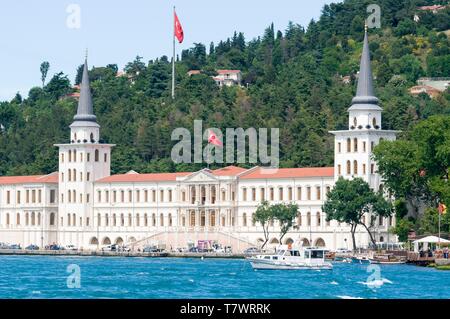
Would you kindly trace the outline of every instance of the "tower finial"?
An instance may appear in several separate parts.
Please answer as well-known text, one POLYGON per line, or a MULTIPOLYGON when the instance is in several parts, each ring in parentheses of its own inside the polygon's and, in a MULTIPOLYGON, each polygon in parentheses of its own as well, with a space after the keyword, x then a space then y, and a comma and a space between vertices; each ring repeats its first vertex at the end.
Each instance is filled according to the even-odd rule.
POLYGON ((89 59, 88 58, 88 48, 86 48, 85 53, 85 60, 89 59))
POLYGON ((365 23, 364 28, 366 34, 368 30, 368 25, 366 20, 365 23))

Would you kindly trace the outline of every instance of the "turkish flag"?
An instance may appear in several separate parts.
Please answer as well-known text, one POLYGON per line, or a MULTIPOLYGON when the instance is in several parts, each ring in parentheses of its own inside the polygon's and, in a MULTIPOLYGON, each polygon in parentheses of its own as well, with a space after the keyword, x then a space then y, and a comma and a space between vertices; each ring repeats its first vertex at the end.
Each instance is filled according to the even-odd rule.
POLYGON ((222 146, 223 145, 222 143, 217 137, 214 132, 210 130, 209 136, 208 139, 208 143, 218 146, 222 146))
POLYGON ((176 12, 174 12, 174 35, 178 40, 179 43, 182 43, 184 39, 184 32, 180 22, 177 16, 176 12))

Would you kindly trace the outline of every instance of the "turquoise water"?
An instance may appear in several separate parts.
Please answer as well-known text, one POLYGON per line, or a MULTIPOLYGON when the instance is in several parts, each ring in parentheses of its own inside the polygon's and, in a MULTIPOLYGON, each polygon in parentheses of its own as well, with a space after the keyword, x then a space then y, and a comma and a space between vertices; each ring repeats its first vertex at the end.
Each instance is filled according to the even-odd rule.
MULTIPOLYGON (((246 260, 197 259, 181 258, 129 258, 18 256, 0 256, 0 298, 345 298, 450 298, 450 272, 407 265, 387 265, 368 269, 367 265, 347 264, 335 264, 333 270, 273 271, 254 271, 246 260), (71 268, 80 270, 80 288, 68 288, 67 278, 72 274, 66 271, 69 265, 78 265, 71 268)), ((70 285, 76 285, 77 280, 69 280, 70 285)))

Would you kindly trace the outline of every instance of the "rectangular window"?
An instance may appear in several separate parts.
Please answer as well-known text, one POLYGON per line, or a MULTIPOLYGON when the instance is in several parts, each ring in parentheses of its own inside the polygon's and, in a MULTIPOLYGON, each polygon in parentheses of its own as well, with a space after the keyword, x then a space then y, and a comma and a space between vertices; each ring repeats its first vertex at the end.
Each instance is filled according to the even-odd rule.
POLYGON ((279 188, 279 197, 278 195, 279 199, 279 200, 283 200, 283 188, 279 188))
POLYGON ((366 164, 364 164, 362 165, 363 173, 364 174, 366 174, 366 164))
POLYGON ((288 187, 288 200, 292 200, 293 198, 292 187, 288 187))
POLYGON ((256 201, 256 188, 252 188, 252 201, 256 201))
POLYGON ((302 198, 302 189, 301 187, 297 187, 297 200, 301 200, 302 198))
POLYGON ((116 203, 117 199, 117 191, 114 190, 113 193, 113 202, 116 203))
POLYGON ((363 145, 363 152, 366 152, 366 143, 364 140, 363 145))
POLYGON ((311 200, 311 187, 307 187, 307 200, 311 200))
POLYGON ((107 162, 107 153, 105 153, 104 156, 104 162, 107 162))
POLYGON ((164 190, 160 190, 160 202, 163 202, 164 200, 164 190))
POLYGON ((374 164, 371 164, 371 174, 374 174, 375 172, 375 168, 374 164))
POLYGON ((321 187, 316 187, 317 200, 321 200, 321 187))
POLYGON ((40 190, 38 190, 38 203, 41 203, 42 201, 42 191, 40 190))
POLYGON ((260 190, 260 200, 263 201, 265 200, 265 190, 266 189, 262 188, 260 190))
POLYGON ((339 141, 338 146, 338 153, 341 153, 341 144, 339 141))
POLYGON ((105 200, 108 204, 109 200, 109 191, 105 191, 105 200))
POLYGON ((144 193, 144 201, 147 202, 148 202, 148 190, 145 190, 144 193))
POLYGON ((90 201, 90 194, 86 194, 86 203, 89 203, 90 201))
POLYGON ((20 204, 21 200, 21 191, 17 191, 17 196, 16 194, 17 198, 16 197, 17 204, 20 204))
POLYGON ((274 199, 274 189, 272 186, 270 189, 270 200, 273 201, 274 199))
POLYGON ((29 203, 29 190, 26 190, 26 203, 29 203))
POLYGON ((169 202, 172 202, 172 190, 169 190, 168 192, 169 202))
POLYGON ((245 188, 243 188, 243 201, 247 201, 247 189, 245 188))
POLYGON ((371 143, 371 152, 373 152, 374 148, 375 145, 373 141, 371 143))
POLYGON ((152 202, 155 202, 156 200, 156 190, 152 190, 152 202))
POLYGON ((36 190, 32 190, 32 203, 36 203, 36 190))
POLYGON ((87 153, 87 162, 90 162, 90 153, 87 153))
POLYGON ((97 200, 100 204, 101 200, 101 191, 98 191, 98 196, 97 200))
POLYGON ((338 175, 342 175, 341 169, 341 165, 339 163, 338 168, 338 175))
POLYGON ((10 204, 10 191, 7 191, 7 204, 10 204))
POLYGON ((128 192, 128 202, 132 202, 132 192, 130 189, 128 192))
POLYGON ((136 190, 136 202, 140 202, 140 191, 138 190, 136 190))
POLYGON ((124 192, 122 189, 121 194, 121 202, 123 203, 125 201, 124 196, 124 192))

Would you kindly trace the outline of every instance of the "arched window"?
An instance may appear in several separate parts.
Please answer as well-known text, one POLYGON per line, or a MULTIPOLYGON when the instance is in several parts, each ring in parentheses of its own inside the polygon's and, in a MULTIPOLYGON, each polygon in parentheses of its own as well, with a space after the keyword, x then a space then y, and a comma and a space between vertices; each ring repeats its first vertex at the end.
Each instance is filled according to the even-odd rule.
POLYGON ((138 214, 136 214, 136 226, 139 227, 140 227, 140 215, 138 214))
POLYGON ((121 214, 120 216, 121 220, 120 221, 120 225, 123 226, 125 225, 125 219, 124 214, 121 214))
POLYGON ((167 226, 171 227, 173 224, 172 215, 173 214, 169 213, 168 218, 168 223, 169 225, 167 226))
POLYGON ((302 217, 300 211, 297 216, 297 226, 302 226, 302 217))
POLYGON ((353 165, 353 169, 354 175, 357 175, 358 173, 358 164, 356 160, 354 160, 353 165))
POLYGON ((247 225, 247 214, 245 213, 243 213, 242 220, 242 224, 245 228, 247 225))
POLYGON ((377 125, 377 121, 375 117, 372 119, 373 128, 374 126, 374 129, 377 125))
POLYGON ((55 224, 55 213, 51 213, 50 216, 50 226, 54 226, 55 224))
POLYGON ((307 226, 311 226, 311 213, 309 212, 307 212, 307 226))
POLYGON ((347 163, 347 167, 346 171, 347 175, 350 175, 351 173, 351 163, 348 159, 347 163))
POLYGON ((101 226, 101 215, 99 214, 97 214, 97 224, 100 228, 101 226))
POLYGON ((356 128, 357 124, 357 119, 358 118, 354 117, 353 122, 353 123, 356 128))
POLYGON ((99 151, 97 148, 95 151, 94 159, 95 157, 95 162, 98 162, 99 160, 99 151))
POLYGON ((94 141, 94 137, 93 133, 90 133, 90 142, 92 142, 92 143, 96 141, 94 141))
POLYGON ((354 147, 354 152, 358 152, 358 139, 356 138, 355 137, 353 141, 354 147))
POLYGON ((349 137, 347 140, 347 152, 351 152, 351 140, 349 137))
POLYGON ((316 215, 316 220, 317 226, 321 226, 321 216, 320 212, 317 212, 316 215))
POLYGON ((132 216, 130 213, 128 216, 128 226, 131 227, 132 225, 132 216))
POLYGON ((164 217, 162 213, 160 215, 160 226, 163 227, 164 225, 164 217))

